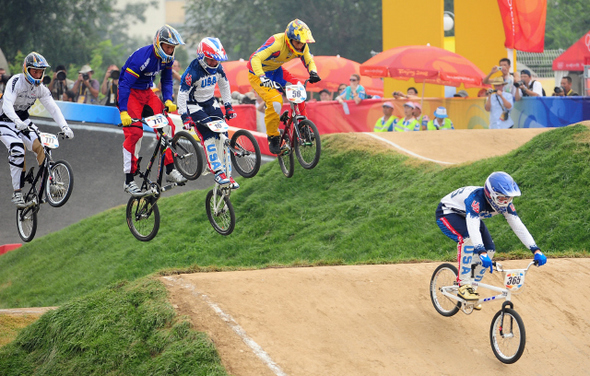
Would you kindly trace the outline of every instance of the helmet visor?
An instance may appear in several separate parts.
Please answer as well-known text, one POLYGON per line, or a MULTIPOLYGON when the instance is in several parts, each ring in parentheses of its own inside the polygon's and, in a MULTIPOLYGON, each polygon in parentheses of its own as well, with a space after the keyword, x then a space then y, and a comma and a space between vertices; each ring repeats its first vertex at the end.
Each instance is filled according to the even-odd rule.
POLYGON ((512 202, 513 198, 514 197, 509 196, 499 195, 497 195, 496 198, 497 203, 502 206, 506 206, 510 204, 512 202))

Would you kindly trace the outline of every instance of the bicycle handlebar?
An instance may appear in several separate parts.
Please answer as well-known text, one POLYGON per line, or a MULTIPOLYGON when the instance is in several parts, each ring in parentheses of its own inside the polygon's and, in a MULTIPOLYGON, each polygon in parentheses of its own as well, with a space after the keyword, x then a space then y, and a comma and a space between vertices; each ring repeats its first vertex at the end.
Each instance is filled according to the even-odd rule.
MULTIPOLYGON (((285 89, 285 86, 276 81, 272 81, 275 89, 279 89, 283 91, 284 93, 285 89)), ((303 85, 305 89, 309 81, 309 79, 306 79, 303 85)), ((262 82, 260 85, 261 86, 263 86, 262 82)))

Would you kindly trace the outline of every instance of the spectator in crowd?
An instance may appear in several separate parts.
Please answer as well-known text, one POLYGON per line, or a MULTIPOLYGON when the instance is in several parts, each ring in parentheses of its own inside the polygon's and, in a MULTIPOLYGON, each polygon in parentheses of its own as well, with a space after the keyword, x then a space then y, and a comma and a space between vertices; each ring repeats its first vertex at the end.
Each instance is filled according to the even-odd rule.
POLYGON ((565 97, 566 96, 579 96, 579 94, 573 91, 572 86, 572 79, 570 76, 566 76, 561 79, 561 85, 563 89, 565 97))
POLYGON ((554 92, 553 92, 552 96, 565 96, 563 88, 560 86, 558 86, 554 88, 554 92))
POLYGON ((100 84, 98 80, 91 78, 94 72, 89 65, 84 65, 79 72, 78 80, 74 83, 73 90, 76 94, 76 103, 98 104, 98 97, 100 88, 100 84))
POLYGON ((490 112, 490 116, 489 129, 505 129, 513 127, 514 123, 510 116, 510 111, 512 108, 514 100, 511 93, 504 91, 504 87, 508 83, 504 81, 502 77, 497 77, 489 81, 494 87, 488 91, 488 95, 485 104, 485 110, 490 112))
POLYGON ((398 118, 393 115, 394 107, 391 102, 388 101, 383 103, 382 107, 384 116, 378 119, 374 126, 374 132, 384 132, 393 131, 393 122, 398 118))
POLYGON ((414 87, 409 87, 406 94, 401 93, 403 92, 398 91, 394 91, 392 94, 395 99, 418 99, 418 92, 416 88, 414 87))
MULTIPOLYGON (((454 93, 453 97, 466 98, 468 97, 468 93, 464 90, 460 90, 455 94, 454 93)), ((485 90, 484 91, 485 93, 485 90)))
POLYGON ((332 95, 328 90, 324 89, 323 89, 319 92, 320 100, 321 101, 332 101, 332 95))
POLYGON ((339 103, 343 103, 344 100, 353 100, 357 105, 360 104, 363 99, 366 99, 366 93, 364 87, 360 85, 360 76, 357 74, 352 74, 350 78, 350 86, 346 87, 346 89, 337 96, 336 99, 339 103))
POLYGON ((56 100, 65 100, 64 95, 67 90, 72 90, 74 85, 74 81, 67 78, 67 73, 66 69, 64 65, 58 65, 55 70, 53 74, 53 78, 47 87, 51 91, 52 97, 56 100))
POLYGON ((499 66, 492 67, 491 71, 483 80, 483 84, 491 84, 491 76, 497 72, 501 72, 503 80, 506 84, 504 86, 503 90, 508 93, 510 93, 514 98, 516 90, 513 84, 514 84, 514 77, 510 73, 510 68, 511 64, 510 59, 504 58, 499 61, 499 66))
POLYGON ((0 67, 0 98, 4 92, 5 86, 8 81, 10 77, 6 75, 6 71, 5 68, 0 67))
POLYGON ((413 112, 415 108, 415 104, 412 102, 408 102, 404 104, 404 118, 396 118, 393 123, 393 131, 397 132, 418 131, 420 130, 420 123, 414 118, 413 112))
POLYGON ((483 88, 481 89, 480 89, 477 95, 477 97, 487 97, 487 89, 483 88))
POLYGON ((518 101, 523 97, 532 97, 545 96, 544 90, 542 87, 541 83, 531 78, 531 72, 527 69, 525 69, 520 72, 521 81, 515 82, 514 85, 517 88, 515 94, 515 100, 518 101))
POLYGON ((421 105, 417 102, 412 102, 414 106, 413 113, 413 114, 417 121, 420 125, 420 129, 422 130, 426 130, 427 128, 428 116, 426 115, 422 115, 422 109, 421 105))
POLYGON ((101 93, 106 96, 106 99, 104 105, 109 106, 117 106, 117 96, 119 79, 120 75, 120 71, 117 65, 111 64, 107 69, 105 76, 101 85, 101 93))
POLYGON ((63 95, 63 101, 70 102, 75 102, 75 97, 76 95, 74 91, 72 90, 67 90, 63 95))
POLYGON ((339 94, 337 95, 341 94, 346 88, 348 86, 344 83, 343 83, 339 85, 337 93, 339 94))
POLYGON ((446 108, 441 106, 436 109, 434 113, 435 118, 427 123, 427 130, 453 130, 454 128, 453 124, 449 117, 448 117, 446 108))

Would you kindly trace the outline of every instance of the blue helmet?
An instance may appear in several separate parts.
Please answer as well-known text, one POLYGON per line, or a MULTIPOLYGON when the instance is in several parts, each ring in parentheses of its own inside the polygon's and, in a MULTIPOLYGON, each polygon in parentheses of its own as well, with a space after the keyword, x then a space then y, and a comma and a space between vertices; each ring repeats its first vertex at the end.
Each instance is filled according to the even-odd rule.
POLYGON ((492 207, 499 212, 505 212, 514 197, 521 196, 521 192, 518 186, 512 177, 508 174, 504 172, 492 172, 486 180, 484 188, 485 196, 492 207))
POLYGON ((33 85, 38 86, 42 83, 45 72, 45 69, 50 67, 46 59, 40 54, 35 52, 32 52, 25 57, 23 65, 23 72, 27 81, 33 85), (31 68, 38 69, 42 69, 43 73, 39 79, 34 78, 29 71, 31 68))
POLYGON ((184 45, 182 38, 178 32, 172 27, 168 25, 165 25, 157 31, 153 41, 153 44, 156 55, 165 63, 171 63, 174 59, 174 52, 170 55, 166 54, 161 45, 162 43, 167 44, 173 46, 184 45))

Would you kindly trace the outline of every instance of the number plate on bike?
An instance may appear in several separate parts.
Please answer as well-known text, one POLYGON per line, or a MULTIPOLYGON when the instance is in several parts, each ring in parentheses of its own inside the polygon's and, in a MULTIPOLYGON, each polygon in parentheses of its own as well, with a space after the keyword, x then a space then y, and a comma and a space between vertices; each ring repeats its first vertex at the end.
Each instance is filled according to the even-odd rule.
POLYGON ((286 95, 287 99, 292 102, 295 103, 300 103, 304 102, 307 98, 307 96, 305 88, 301 83, 296 84, 298 85, 289 85, 285 87, 286 95))
POLYGON ((524 285, 525 273, 522 271, 508 271, 505 276, 505 280, 504 282, 507 289, 511 291, 515 291, 519 289, 524 285))
POLYGON ((168 125, 168 121, 166 117, 162 114, 159 114, 145 118, 145 124, 151 128, 156 129, 164 127, 168 125))
POLYGON ((228 131, 229 127, 225 121, 221 120, 216 120, 206 123, 209 128, 213 131, 219 133, 220 133, 228 131))
POLYGON ((40 139, 42 144, 47 147, 53 149, 58 148, 59 144, 57 136, 52 134, 46 133, 40 133, 40 139))

